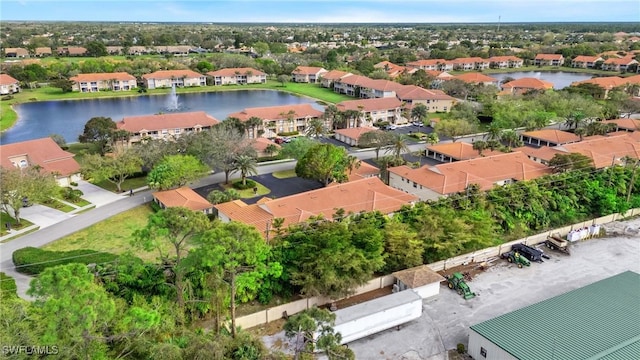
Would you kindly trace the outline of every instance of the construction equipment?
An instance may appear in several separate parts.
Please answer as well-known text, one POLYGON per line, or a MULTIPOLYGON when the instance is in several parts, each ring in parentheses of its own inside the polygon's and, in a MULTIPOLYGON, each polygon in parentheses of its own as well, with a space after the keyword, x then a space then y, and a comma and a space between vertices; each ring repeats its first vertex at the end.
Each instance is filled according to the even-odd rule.
POLYGON ((464 280, 464 276, 461 273, 457 272, 450 275, 452 276, 447 276, 448 287, 451 289, 456 290, 459 295, 462 295, 465 300, 467 300, 475 297, 477 295, 471 291, 469 287, 464 280))
POLYGON ((565 253, 569 255, 570 254, 569 247, 569 241, 564 239, 560 236, 558 234, 554 234, 549 236, 545 242, 545 245, 550 249, 559 251, 565 253))
POLYGON ((530 261, 528 260, 523 256, 521 256, 519 252, 513 250, 500 255, 504 258, 510 263, 512 263, 516 264, 519 268, 523 268, 523 266, 530 266, 530 261))

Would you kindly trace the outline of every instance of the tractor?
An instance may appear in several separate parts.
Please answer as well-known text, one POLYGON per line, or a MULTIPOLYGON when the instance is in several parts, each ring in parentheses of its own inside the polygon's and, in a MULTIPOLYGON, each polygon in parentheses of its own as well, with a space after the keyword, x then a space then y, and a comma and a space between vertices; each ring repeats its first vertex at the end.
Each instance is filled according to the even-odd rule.
POLYGON ((508 262, 516 264, 519 268, 523 268, 523 266, 530 266, 530 261, 528 260, 517 251, 512 250, 503 254, 502 253, 502 257, 507 259, 508 262))
POLYGON ((451 289, 456 290, 459 295, 462 295, 465 300, 473 298, 477 295, 471 291, 469 287, 464 280, 464 276, 461 273, 457 272, 447 277, 448 287, 451 289))

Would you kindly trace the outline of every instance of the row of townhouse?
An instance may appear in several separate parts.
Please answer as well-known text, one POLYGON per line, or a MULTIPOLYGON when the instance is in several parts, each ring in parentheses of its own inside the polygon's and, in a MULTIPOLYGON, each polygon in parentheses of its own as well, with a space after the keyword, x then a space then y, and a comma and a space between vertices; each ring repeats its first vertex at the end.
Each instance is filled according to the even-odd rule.
MULTIPOLYGON (((213 85, 251 84, 256 83, 266 83, 267 79, 266 74, 258 70, 251 68, 228 68, 201 74, 191 70, 162 70, 143 75, 142 79, 145 85, 149 89, 178 87, 207 86, 207 77, 213 85)), ((137 82, 135 77, 125 72, 118 72, 116 73, 97 73, 79 74, 69 79, 74 82, 73 91, 86 92, 105 91, 126 91, 137 88, 137 82)))
MULTIPOLYGON (((175 56, 186 56, 192 53, 197 53, 208 52, 204 49, 186 45, 180 45, 178 46, 132 46, 128 47, 118 46, 106 46, 106 50, 109 55, 136 55, 159 54, 169 54, 175 56)), ((64 46, 53 49, 50 47, 37 47, 31 51, 25 48, 4 48, 4 57, 9 58, 45 57, 54 55, 63 56, 86 56, 88 50, 84 47, 78 46, 64 46)))
POLYGON ((487 59, 479 58, 481 57, 458 58, 452 60, 438 59, 432 59, 420 60, 407 63, 405 67, 412 69, 417 69, 435 71, 445 71, 462 70, 466 71, 473 70, 478 70, 480 71, 491 68, 518 68, 523 66, 524 62, 522 59, 514 56, 496 56, 487 59))
POLYGON ((592 136, 580 141, 578 137, 570 133, 563 134, 557 130, 543 130, 520 134, 526 142, 541 146, 526 146, 514 149, 509 153, 490 151, 480 152, 474 149, 472 144, 461 142, 437 144, 426 147, 426 156, 443 163, 433 166, 425 166, 418 168, 412 168, 404 165, 388 169, 388 180, 389 186, 416 196, 424 201, 436 199, 465 191, 470 185, 477 185, 480 190, 486 191, 496 186, 500 186, 523 180, 531 180, 552 173, 552 169, 548 167, 549 161, 557 154, 579 153, 589 158, 595 168, 599 169, 622 163, 625 158, 640 159, 640 132, 633 129, 640 129, 640 121, 629 119, 618 119, 608 121, 616 124, 622 130, 611 133, 606 136, 592 136))
POLYGON ((601 63, 601 69, 608 71, 618 71, 625 72, 629 70, 632 65, 636 65, 636 72, 638 61, 632 56, 626 56, 621 58, 615 57, 608 58, 606 60, 600 56, 576 56, 572 61, 572 67, 577 68, 584 68, 591 69, 596 68, 597 64, 601 63))
POLYGON ((635 97, 640 96, 640 75, 633 75, 635 76, 623 77, 614 76, 608 77, 595 77, 591 79, 571 83, 571 86, 579 86, 585 84, 596 85, 601 91, 597 93, 592 93, 591 95, 597 98, 605 99, 608 98, 609 92, 614 89, 621 89, 624 91, 634 90, 634 92, 630 94, 635 97))

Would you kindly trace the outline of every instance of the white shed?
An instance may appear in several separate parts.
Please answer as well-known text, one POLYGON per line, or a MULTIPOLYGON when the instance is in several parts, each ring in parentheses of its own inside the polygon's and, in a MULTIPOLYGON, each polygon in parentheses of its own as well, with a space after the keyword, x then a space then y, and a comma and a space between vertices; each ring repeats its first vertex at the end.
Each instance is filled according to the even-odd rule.
POLYGON ((423 299, 439 295, 440 283, 446 279, 436 272, 432 270, 426 265, 422 265, 417 267, 412 268, 393 273, 397 280, 398 291, 402 291, 407 289, 411 289, 419 295, 423 299))

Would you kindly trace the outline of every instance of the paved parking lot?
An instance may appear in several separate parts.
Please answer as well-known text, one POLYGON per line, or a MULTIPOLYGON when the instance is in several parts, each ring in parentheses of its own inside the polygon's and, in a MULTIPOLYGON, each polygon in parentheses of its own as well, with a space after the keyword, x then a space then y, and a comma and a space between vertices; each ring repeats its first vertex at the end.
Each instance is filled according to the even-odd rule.
POLYGON ((532 263, 530 267, 521 269, 498 259, 491 268, 475 277, 468 285, 479 296, 467 301, 441 284, 439 297, 432 300, 424 300, 422 317, 402 326, 400 330, 391 329, 348 344, 355 353, 357 359, 447 359, 446 350, 455 349, 458 342, 467 345, 469 326, 603 279, 627 270, 640 272, 640 237, 619 237, 588 240, 574 245, 570 257, 550 250, 545 252, 552 257, 543 263, 532 263))

